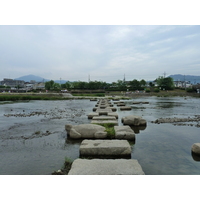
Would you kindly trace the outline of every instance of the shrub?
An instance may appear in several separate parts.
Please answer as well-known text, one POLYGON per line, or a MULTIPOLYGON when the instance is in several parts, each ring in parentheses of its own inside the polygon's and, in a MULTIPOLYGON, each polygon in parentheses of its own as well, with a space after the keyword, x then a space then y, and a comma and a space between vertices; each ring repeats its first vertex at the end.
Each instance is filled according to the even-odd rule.
POLYGON ((191 93, 195 91, 193 88, 188 88, 185 90, 189 93, 191 93))
POLYGON ((150 93, 150 89, 148 88, 144 91, 146 91, 146 93, 150 93))
POLYGON ((155 92, 157 93, 161 91, 157 88, 155 88, 154 91, 155 92))

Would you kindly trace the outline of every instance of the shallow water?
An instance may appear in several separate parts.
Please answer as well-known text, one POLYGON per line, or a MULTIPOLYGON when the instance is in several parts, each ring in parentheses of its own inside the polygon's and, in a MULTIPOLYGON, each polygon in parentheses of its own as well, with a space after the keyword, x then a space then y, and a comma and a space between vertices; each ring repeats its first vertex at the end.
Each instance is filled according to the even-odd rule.
MULTIPOLYGON (((0 104, 0 174, 10 174, 15 175, 19 174, 36 175, 50 174, 54 171, 60 169, 63 165, 65 158, 67 157, 73 160, 79 157, 79 150, 80 142, 72 141, 68 139, 64 126, 67 124, 80 124, 91 123, 87 118, 87 114, 91 112, 97 102, 86 100, 64 100, 62 101, 36 101, 0 104)), ((147 120, 147 127, 140 130, 134 130, 137 132, 135 144, 132 144, 132 158, 137 159, 146 174, 172 174, 176 175, 181 174, 200 174, 200 163, 197 158, 192 156, 191 151, 191 147, 193 143, 200 142, 200 128, 194 126, 199 122, 195 122, 183 125, 165 124, 155 124, 150 122, 159 118, 176 117, 193 117, 200 114, 200 99, 189 97, 185 98, 177 97, 166 98, 156 97, 146 97, 124 101, 133 108, 131 111, 121 111, 117 108, 119 119, 119 124, 122 125, 121 118, 128 115, 136 115, 141 116, 147 120), (148 101, 150 104, 131 104, 136 101, 148 101)))

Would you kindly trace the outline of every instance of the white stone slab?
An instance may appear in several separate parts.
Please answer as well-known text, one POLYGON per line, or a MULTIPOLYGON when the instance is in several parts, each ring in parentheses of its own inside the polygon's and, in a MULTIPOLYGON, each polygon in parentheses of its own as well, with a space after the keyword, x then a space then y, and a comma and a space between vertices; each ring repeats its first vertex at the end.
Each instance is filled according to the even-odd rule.
POLYGON ((141 166, 140 165, 137 160, 131 159, 94 159, 90 160, 86 159, 76 159, 73 163, 71 169, 68 174, 69 175, 144 175, 144 173, 141 166))
POLYGON ((86 139, 82 141, 82 142, 79 149, 80 153, 80 156, 85 156, 100 157, 104 156, 109 157, 130 157, 131 155, 131 147, 127 140, 90 140, 86 139))

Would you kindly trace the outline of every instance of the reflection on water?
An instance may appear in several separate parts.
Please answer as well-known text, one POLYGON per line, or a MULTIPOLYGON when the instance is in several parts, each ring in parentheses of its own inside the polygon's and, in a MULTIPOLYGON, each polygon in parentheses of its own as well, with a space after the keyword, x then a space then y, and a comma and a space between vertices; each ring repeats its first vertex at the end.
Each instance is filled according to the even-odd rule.
MULTIPOLYGON (((70 140, 67 136, 65 129, 65 124, 76 124, 91 123, 86 114, 90 113, 95 106, 96 102, 85 100, 68 100, 66 101, 34 101, 9 104, 0 104, 0 125, 1 129, 0 136, 0 174, 50 174, 54 171, 60 169, 63 165, 65 158, 67 157, 73 160, 79 157, 79 148, 81 141, 70 140)), ((132 158, 137 159, 146 174, 200 174, 200 158, 191 153, 191 148, 194 143, 200 142, 200 137, 199 128, 194 126, 175 126, 172 124, 155 124, 150 122, 159 118, 178 117, 193 117, 200 114, 200 108, 199 99, 190 97, 186 98, 175 97, 171 98, 153 97, 147 97, 143 98, 138 98, 130 100, 122 100, 133 109, 129 111, 122 111, 116 106, 119 117, 118 121, 119 125, 123 125, 121 122, 121 118, 128 115, 137 115, 147 120, 147 127, 136 127, 132 128, 136 134, 136 143, 131 143, 132 149, 132 158), (133 104, 134 101, 143 102, 148 102, 148 104, 133 104)))
POLYGON ((200 155, 196 155, 195 153, 191 152, 192 157, 194 161, 200 161, 200 155))
POLYGON ((139 132, 145 130, 147 126, 130 126, 130 127, 134 132, 136 134, 141 133, 139 132))

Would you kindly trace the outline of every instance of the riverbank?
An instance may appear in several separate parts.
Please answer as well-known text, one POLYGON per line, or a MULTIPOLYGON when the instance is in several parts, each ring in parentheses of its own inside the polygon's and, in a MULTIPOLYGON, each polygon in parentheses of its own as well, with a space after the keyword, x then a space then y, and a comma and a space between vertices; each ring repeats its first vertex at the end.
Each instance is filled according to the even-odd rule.
POLYGON ((62 93, 0 93, 0 101, 10 101, 31 100, 61 100, 82 99, 90 99, 99 98, 118 99, 116 98, 124 99, 128 99, 138 97, 149 97, 153 96, 158 97, 176 97, 174 96, 180 97, 184 97, 188 96, 195 97, 200 97, 200 94, 196 93, 188 93, 187 91, 181 90, 176 89, 176 90, 169 91, 151 92, 147 93, 141 92, 128 92, 114 91, 103 93, 96 93, 86 94, 82 93, 78 94, 62 93))

